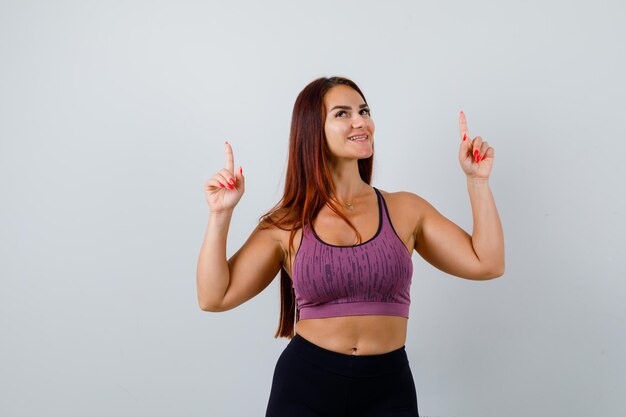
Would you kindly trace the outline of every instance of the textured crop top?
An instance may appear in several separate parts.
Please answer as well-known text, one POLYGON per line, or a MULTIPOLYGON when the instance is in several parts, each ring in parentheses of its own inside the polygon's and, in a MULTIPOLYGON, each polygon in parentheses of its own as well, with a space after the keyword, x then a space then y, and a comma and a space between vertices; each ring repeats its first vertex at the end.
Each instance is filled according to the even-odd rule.
POLYGON ((350 246, 338 246, 325 243, 318 236, 312 227, 304 226, 300 245, 294 260, 292 278, 299 319, 325 318, 340 316, 367 315, 409 316, 410 295, 413 267, 411 256, 394 229, 388 214, 386 203, 380 191, 373 187, 377 195, 379 224, 376 234, 366 242, 350 246))

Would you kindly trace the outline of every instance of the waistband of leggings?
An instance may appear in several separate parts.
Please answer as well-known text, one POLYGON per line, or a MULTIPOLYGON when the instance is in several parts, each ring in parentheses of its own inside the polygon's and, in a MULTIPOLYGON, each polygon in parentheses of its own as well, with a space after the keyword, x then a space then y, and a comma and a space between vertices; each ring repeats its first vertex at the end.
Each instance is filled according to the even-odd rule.
POLYGON ((285 350, 296 353, 299 357, 307 361, 328 371, 341 375, 355 377, 368 377, 397 372, 407 367, 408 361, 405 346, 387 353, 372 355, 358 355, 344 354, 332 351, 319 346, 297 334, 295 334, 285 350))

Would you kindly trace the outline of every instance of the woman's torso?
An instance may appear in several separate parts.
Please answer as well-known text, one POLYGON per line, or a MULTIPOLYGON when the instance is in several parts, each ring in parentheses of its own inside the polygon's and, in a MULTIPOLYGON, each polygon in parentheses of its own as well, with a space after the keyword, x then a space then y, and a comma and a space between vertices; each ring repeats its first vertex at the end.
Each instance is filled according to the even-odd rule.
MULTIPOLYGON (((372 315, 360 315, 300 320, 296 323, 296 333, 315 344, 329 350, 349 355, 370 355, 386 353, 405 346, 408 319, 400 316, 372 315)), ((339 246, 347 246, 357 244, 353 228, 326 206, 321 209, 313 223, 313 228, 321 240, 326 243, 339 246)), ((354 210, 344 210, 343 214, 348 217, 361 235, 361 242, 366 242, 376 234, 379 224, 377 196, 373 188, 369 187, 370 193, 353 202, 354 210)), ((390 221, 409 254, 412 254, 414 246, 414 233, 417 215, 407 215, 408 208, 399 193, 389 193, 379 190, 384 198, 388 211, 390 221)), ((295 256, 284 256, 283 266, 291 278, 295 256)), ((283 248, 288 248, 289 231, 276 229, 283 248)), ((297 255, 302 235, 302 228, 295 232, 293 243, 293 253, 297 255)))

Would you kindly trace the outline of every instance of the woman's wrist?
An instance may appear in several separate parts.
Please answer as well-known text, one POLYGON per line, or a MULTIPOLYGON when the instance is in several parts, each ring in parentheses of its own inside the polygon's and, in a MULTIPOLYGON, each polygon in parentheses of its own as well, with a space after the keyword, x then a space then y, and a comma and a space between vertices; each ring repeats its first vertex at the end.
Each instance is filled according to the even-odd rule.
POLYGON ((487 178, 473 178, 468 176, 467 179, 468 186, 469 185, 484 186, 489 184, 489 179, 487 178))

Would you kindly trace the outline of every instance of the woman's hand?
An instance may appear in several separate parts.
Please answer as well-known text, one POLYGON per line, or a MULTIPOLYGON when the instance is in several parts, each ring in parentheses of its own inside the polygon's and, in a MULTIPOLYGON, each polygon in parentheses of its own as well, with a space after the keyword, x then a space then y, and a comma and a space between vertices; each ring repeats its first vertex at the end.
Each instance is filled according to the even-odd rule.
POLYGON ((206 199, 210 207, 212 213, 232 211, 241 198, 245 190, 245 183, 241 166, 236 174, 233 171, 234 162, 232 149, 230 144, 226 140, 226 167, 214 174, 214 176, 205 182, 204 188, 206 199))
POLYGON ((494 148, 488 146, 488 142, 484 141, 479 135, 471 140, 467 128, 465 116, 462 110, 460 113, 460 133, 462 141, 460 148, 459 159, 462 169, 470 179, 488 179, 492 169, 494 157, 494 148))

